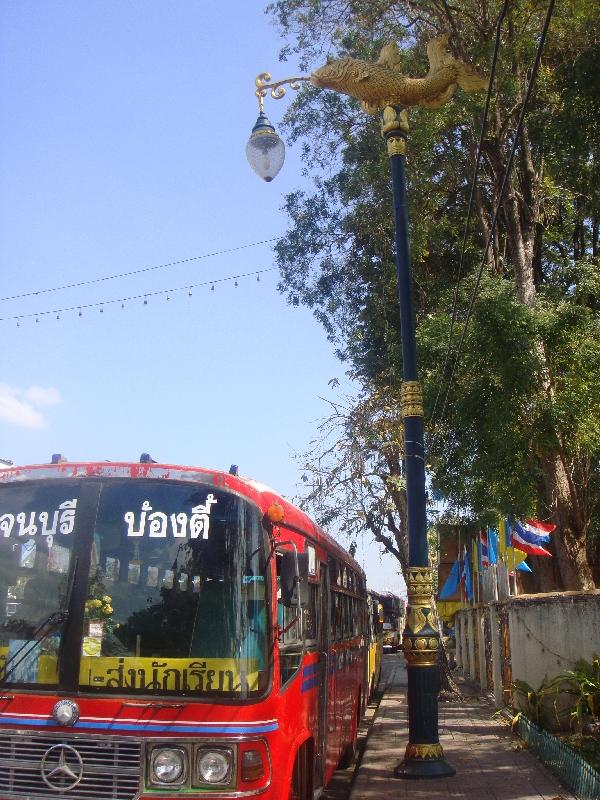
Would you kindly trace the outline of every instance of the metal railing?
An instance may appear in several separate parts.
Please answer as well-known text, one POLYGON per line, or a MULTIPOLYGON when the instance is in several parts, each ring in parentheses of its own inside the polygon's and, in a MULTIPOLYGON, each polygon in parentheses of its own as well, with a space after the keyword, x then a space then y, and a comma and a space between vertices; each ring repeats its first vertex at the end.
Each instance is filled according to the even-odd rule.
POLYGON ((517 726, 517 733, 533 753, 556 774, 560 781, 571 790, 578 800, 598 800, 600 796, 600 774, 567 745, 551 734, 544 730, 539 728, 527 718, 520 715, 517 726))

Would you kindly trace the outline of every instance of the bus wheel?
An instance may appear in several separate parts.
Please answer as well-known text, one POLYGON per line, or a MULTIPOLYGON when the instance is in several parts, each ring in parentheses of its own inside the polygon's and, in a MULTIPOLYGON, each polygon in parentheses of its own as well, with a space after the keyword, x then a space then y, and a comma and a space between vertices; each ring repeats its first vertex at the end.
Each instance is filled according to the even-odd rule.
POLYGON ((345 769, 351 766, 355 763, 356 757, 356 738, 352 742, 348 743, 342 754, 342 755, 338 764, 338 769, 345 769))
POLYGON ((313 793, 312 788, 313 761, 312 756, 312 747, 310 742, 307 742, 299 748, 294 765, 292 780, 292 786, 289 798, 292 800, 312 800, 313 793))

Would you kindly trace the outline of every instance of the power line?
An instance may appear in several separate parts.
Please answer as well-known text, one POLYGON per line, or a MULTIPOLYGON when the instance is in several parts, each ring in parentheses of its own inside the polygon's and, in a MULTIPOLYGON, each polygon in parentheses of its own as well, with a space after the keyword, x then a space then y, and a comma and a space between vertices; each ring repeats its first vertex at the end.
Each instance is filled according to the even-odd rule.
POLYGON ((65 285, 36 290, 0 298, 0 302, 10 301, 23 298, 85 286, 132 276, 204 259, 226 254, 261 245, 277 241, 280 237, 271 238, 226 249, 212 252, 153 266, 145 267, 138 269, 65 285))
POLYGON ((277 266, 251 272, 213 279, 194 284, 159 290, 120 298, 98 301, 91 303, 74 305, 72 306, 4 317, 0 317, 0 322, 17 321, 32 318, 39 318, 45 316, 77 311, 81 317, 83 311, 92 308, 98 308, 102 310, 104 306, 120 304, 124 307, 125 302, 131 302, 135 300, 143 300, 145 305, 150 297, 173 294, 186 291, 190 294, 193 289, 209 286, 213 289, 216 284, 234 281, 237 287, 237 280, 255 276, 259 282, 261 274, 278 270, 277 266))
POLYGON ((473 206, 474 195, 481 161, 483 143, 486 131, 493 86, 500 44, 501 28, 508 9, 510 0, 505 0, 496 23, 495 43, 490 70, 490 75, 483 117, 477 150, 473 175, 471 183, 467 215, 464 230, 460 258, 456 272, 452 314, 446 354, 444 362, 437 376, 438 390, 429 424, 434 425, 436 411, 442 391, 443 381, 450 358, 453 334, 457 313, 459 288, 473 206))
POLYGON ((515 154, 530 98, 539 68, 549 26, 556 0, 550 0, 548 5, 543 27, 534 62, 530 75, 526 91, 514 136, 508 162, 492 220, 475 286, 472 293, 470 302, 449 381, 440 418, 440 424, 444 419, 449 397, 462 353, 467 330, 480 284, 489 250, 494 233, 503 200, 506 187, 509 181, 515 154))

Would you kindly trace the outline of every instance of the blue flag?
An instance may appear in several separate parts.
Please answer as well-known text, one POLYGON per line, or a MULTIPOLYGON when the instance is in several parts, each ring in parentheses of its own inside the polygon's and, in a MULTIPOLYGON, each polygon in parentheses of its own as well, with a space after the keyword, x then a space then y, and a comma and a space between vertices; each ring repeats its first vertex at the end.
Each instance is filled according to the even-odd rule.
POLYGON ((512 547, 511 534, 511 524, 509 519, 505 518, 504 522, 505 538, 505 548, 509 548, 512 547))
POLYGON ((487 538, 489 559, 489 563, 493 564, 497 563, 498 547, 498 535, 496 531, 492 528, 488 528, 487 533, 487 538))
POLYGON ((461 581, 464 585, 466 597, 470 601, 473 599, 473 593, 471 575, 466 546, 464 546, 464 550, 462 562, 462 568, 461 581))
POLYGON ((456 593, 458 589, 460 581, 460 571, 459 560, 457 559, 453 565, 450 573, 447 579, 439 593, 439 600, 446 600, 456 593))
POLYGON ((532 569, 529 566, 525 560, 521 562, 516 566, 516 570, 522 571, 525 572, 532 573, 532 569))

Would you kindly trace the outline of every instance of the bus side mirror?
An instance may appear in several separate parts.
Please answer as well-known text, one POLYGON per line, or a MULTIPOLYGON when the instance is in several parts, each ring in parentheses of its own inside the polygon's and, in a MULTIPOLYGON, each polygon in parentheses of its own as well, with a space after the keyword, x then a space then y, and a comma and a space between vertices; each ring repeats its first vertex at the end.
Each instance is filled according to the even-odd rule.
POLYGON ((295 551, 285 551, 282 556, 280 570, 280 577, 281 597, 283 605, 287 607, 293 606, 297 606, 299 600, 301 607, 308 607, 309 603, 308 578, 308 554, 304 553, 297 553, 298 570, 296 572, 296 555, 295 551))

